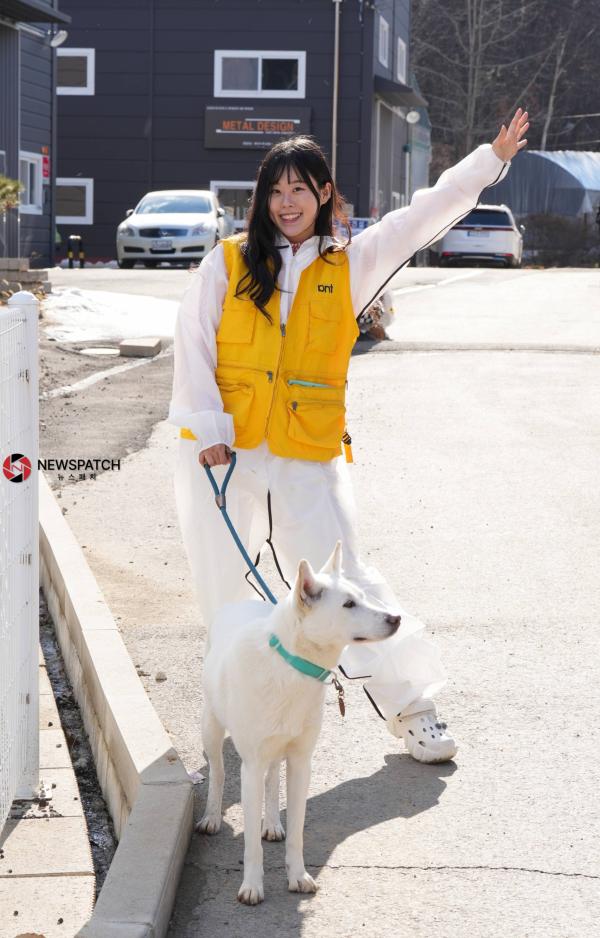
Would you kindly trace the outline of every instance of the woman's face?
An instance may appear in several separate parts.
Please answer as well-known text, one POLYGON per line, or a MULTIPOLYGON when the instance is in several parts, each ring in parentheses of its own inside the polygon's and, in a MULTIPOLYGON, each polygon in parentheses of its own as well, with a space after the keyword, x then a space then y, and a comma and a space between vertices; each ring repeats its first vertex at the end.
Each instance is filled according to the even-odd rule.
POLYGON ((272 222, 289 241, 299 243, 314 235, 316 219, 321 206, 331 198, 331 184, 328 182, 320 189, 313 177, 309 177, 320 195, 320 202, 316 201, 313 193, 294 168, 290 168, 289 173, 286 169, 272 187, 269 199, 269 215, 272 222))

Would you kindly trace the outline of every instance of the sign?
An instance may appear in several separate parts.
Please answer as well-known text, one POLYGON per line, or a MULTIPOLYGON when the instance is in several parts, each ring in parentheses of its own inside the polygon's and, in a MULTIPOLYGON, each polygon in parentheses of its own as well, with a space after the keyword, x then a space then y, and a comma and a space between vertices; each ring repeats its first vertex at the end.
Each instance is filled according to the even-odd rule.
POLYGON ((279 105, 273 106, 234 106, 226 107, 208 105, 205 110, 205 127, 204 144, 206 148, 231 149, 267 149, 284 138, 297 134, 310 132, 310 108, 297 108, 279 105))
MULTIPOLYGON (((374 218, 348 217, 348 221, 351 229, 351 236, 354 237, 376 221, 374 218)), ((343 225, 334 227, 334 235, 340 240, 344 241, 348 238, 347 228, 343 225)))
POLYGON ((357 235, 362 231, 369 226, 374 223, 375 219, 368 217, 350 217, 349 220, 353 236, 357 235))
POLYGON ((43 183, 49 183, 50 179, 50 157, 47 155, 42 155, 42 179, 43 183))

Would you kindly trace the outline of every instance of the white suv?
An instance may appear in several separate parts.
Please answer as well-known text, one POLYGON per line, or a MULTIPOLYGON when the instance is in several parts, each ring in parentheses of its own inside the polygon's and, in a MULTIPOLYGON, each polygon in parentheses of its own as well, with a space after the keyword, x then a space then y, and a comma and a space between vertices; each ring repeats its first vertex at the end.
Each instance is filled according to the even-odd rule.
POLYGON ((471 260, 485 261, 510 267, 520 267, 522 259, 524 226, 517 226, 511 211, 505 204, 500 205, 479 205, 449 231, 432 249, 438 256, 440 266, 471 260))
POLYGON ((162 260, 180 264, 199 260, 212 248, 219 239, 234 233, 234 220, 220 205, 214 193, 208 190, 166 190, 147 193, 135 208, 127 211, 125 220, 118 226, 116 239, 117 259, 120 268, 132 268, 137 261, 141 261, 146 267, 156 267, 162 260))

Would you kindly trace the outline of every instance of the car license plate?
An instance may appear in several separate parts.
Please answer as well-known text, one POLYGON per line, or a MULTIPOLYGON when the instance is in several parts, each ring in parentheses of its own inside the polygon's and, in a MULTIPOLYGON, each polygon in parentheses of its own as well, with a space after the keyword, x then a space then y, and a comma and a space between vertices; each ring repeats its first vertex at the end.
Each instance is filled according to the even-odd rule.
POLYGON ((490 233, 489 231, 473 231, 469 230, 468 232, 467 230, 467 235, 471 237, 481 237, 485 238, 489 237, 490 233))
POLYGON ((157 239, 152 241, 151 245, 151 249, 160 251, 171 250, 172 248, 172 240, 168 239, 157 239))

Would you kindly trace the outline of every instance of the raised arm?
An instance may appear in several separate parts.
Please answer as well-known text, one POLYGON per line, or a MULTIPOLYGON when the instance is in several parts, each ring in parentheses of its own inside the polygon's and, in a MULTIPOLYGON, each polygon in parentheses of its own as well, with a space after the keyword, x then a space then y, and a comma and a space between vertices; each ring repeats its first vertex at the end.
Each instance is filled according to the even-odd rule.
POLYGON ((174 378, 168 420, 177 426, 189 428, 198 439, 202 449, 218 444, 232 445, 234 438, 233 418, 224 411, 222 399, 215 378, 217 354, 216 345, 216 334, 221 318, 223 301, 227 290, 227 279, 222 246, 218 245, 203 260, 199 270, 194 275, 180 305, 176 322, 174 344, 174 378))
POLYGON ((364 230, 353 239, 348 251, 350 261, 352 297, 356 316, 369 307, 396 273, 414 254, 440 238, 448 230, 475 207, 484 189, 499 182, 507 174, 511 158, 528 143, 522 138, 528 127, 527 112, 518 109, 508 128, 503 125, 493 144, 483 144, 459 162, 442 173, 434 187, 415 191, 409 206, 386 214, 380 221, 364 230))

